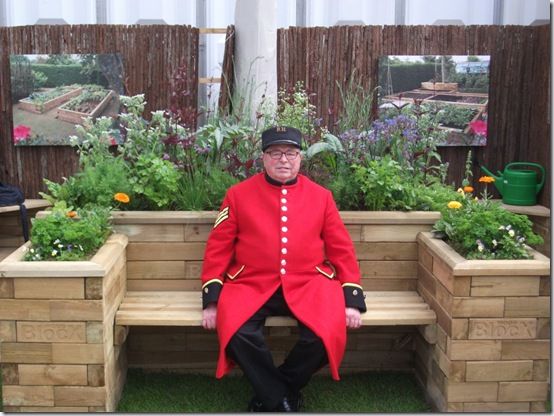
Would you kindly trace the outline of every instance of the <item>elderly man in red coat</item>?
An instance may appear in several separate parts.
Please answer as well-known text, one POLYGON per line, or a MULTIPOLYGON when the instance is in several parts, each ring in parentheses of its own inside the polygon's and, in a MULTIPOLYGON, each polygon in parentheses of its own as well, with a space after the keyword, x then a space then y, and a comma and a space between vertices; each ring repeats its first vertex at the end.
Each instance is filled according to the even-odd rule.
POLYGON ((340 217, 331 192, 298 173, 301 165, 301 131, 290 127, 274 127, 262 132, 262 147, 265 172, 254 176, 230 188, 225 197, 207 243, 202 270, 203 328, 217 329, 220 347, 216 377, 221 378, 237 363, 253 387, 255 394, 248 407, 249 411, 297 411, 301 404, 301 390, 316 371, 328 363, 334 380, 339 380, 338 369, 344 354, 347 328, 360 328, 361 313, 366 311, 358 264, 351 239, 340 217), (263 336, 263 327, 267 316, 293 316, 299 324, 299 339, 282 364, 276 368, 263 336))

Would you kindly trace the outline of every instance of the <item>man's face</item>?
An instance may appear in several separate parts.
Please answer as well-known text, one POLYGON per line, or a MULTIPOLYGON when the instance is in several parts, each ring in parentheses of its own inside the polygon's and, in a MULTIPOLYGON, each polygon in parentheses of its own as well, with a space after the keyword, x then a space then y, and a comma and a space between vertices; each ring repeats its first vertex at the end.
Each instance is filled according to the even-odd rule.
POLYGON ((275 180, 284 183, 296 177, 300 168, 302 157, 300 151, 297 147, 290 145, 274 145, 267 148, 263 154, 263 162, 265 170, 270 177, 275 180))

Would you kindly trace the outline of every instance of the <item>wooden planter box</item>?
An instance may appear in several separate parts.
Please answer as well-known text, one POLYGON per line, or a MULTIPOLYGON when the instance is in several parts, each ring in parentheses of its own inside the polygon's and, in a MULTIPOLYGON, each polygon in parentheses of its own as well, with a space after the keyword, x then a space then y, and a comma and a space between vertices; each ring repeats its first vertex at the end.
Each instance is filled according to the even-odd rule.
POLYGON ((71 110, 67 109, 62 106, 57 111, 57 119, 75 124, 82 124, 83 118, 90 117, 95 118, 102 113, 102 112, 109 103, 111 99, 115 94, 114 90, 110 90, 108 94, 104 98, 90 113, 84 113, 71 110))
POLYGON ((421 233, 418 238, 418 292, 437 313, 437 345, 428 345, 421 340, 416 344, 417 360, 416 372, 427 393, 439 411, 472 412, 494 411, 499 412, 515 412, 544 411, 549 389, 550 339, 550 259, 532 249, 533 260, 466 260, 443 241, 432 238, 431 233, 421 233))
POLYGON ((458 83, 453 83, 435 82, 437 83, 429 82, 421 82, 421 88, 426 90, 441 91, 449 91, 453 92, 458 90, 458 83))
POLYGON ((3 411, 8 412, 19 411, 64 412, 114 411, 124 385, 126 374, 126 358, 124 349, 114 345, 114 316, 125 292, 126 256, 127 236, 115 234, 111 236, 90 261, 62 262, 26 262, 21 260, 30 243, 20 247, 0 263, 0 358, 2 374, 3 411))
POLYGON ((69 100, 81 94, 83 88, 77 88, 42 104, 36 104, 29 100, 25 99, 19 101, 19 108, 27 111, 39 114, 49 111, 54 108, 59 106, 69 100))

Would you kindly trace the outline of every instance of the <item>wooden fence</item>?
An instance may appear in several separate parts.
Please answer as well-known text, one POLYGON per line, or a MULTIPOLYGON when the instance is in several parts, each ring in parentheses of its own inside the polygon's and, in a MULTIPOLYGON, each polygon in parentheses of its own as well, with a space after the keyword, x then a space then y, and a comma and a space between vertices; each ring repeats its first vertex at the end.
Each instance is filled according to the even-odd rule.
POLYGON ((118 53, 122 56, 125 70, 124 85, 126 95, 145 93, 147 102, 146 115, 152 110, 168 108, 171 101, 172 81, 178 67, 187 68, 185 86, 190 94, 177 100, 178 105, 197 107, 198 75, 198 50, 199 38, 198 29, 190 26, 160 25, 145 26, 93 25, 70 25, 42 26, 32 26, 0 28, 0 181, 21 185, 27 198, 36 197, 39 191, 44 190, 42 178, 59 181, 75 172, 78 160, 73 148, 66 146, 32 146, 14 147, 12 140, 12 121, 9 54, 53 54, 118 53))
MULTIPOLYGON (((488 144, 485 148, 474 147, 474 178, 483 175, 478 166, 483 165, 495 172, 511 161, 527 161, 541 163, 550 173, 550 26, 338 26, 327 28, 291 28, 278 30, 278 88, 293 86, 296 81, 304 81, 308 89, 316 94, 314 102, 327 125, 332 126, 341 108, 339 91, 336 81, 345 88, 354 69, 365 88, 377 85, 378 57, 384 55, 420 55, 424 54, 491 55, 488 144)), ((12 124, 9 54, 64 53, 121 53, 126 70, 124 85, 126 94, 146 93, 147 111, 169 107, 171 92, 171 81, 178 66, 187 67, 189 96, 184 98, 183 105, 196 107, 198 76, 198 29, 187 26, 152 25, 148 26, 80 25, 76 26, 33 26, 0 28, 0 181, 21 185, 27 197, 35 197, 43 189, 42 178, 58 181, 74 172, 77 166, 77 158, 72 147, 62 146, 14 147, 12 143, 12 124)), ((229 25, 223 67, 220 105, 228 104, 233 86, 234 27, 229 25)), ((463 175, 467 147, 446 147, 439 150, 444 160, 450 163, 449 180, 459 183, 463 175)), ((544 190, 538 202, 550 207, 551 184, 548 175, 544 190)))
MULTIPOLYGON (((549 179, 551 166, 550 159, 550 25, 540 26, 345 26, 304 28, 294 27, 278 30, 277 72, 279 88, 291 88, 298 81, 304 81, 307 90, 316 94, 313 101, 326 125, 333 126, 342 107, 338 83, 345 89, 353 72, 365 88, 372 88, 378 85, 378 58, 384 55, 491 55, 490 76, 488 142, 487 147, 474 147, 473 170, 475 179, 484 174, 478 166, 484 165, 494 172, 502 170, 507 163, 514 161, 538 162, 547 169, 547 181, 538 201, 541 205, 550 206, 551 183, 549 179)), ((468 147, 444 147, 439 150, 443 159, 450 163, 448 180, 459 184, 463 177, 468 147)))

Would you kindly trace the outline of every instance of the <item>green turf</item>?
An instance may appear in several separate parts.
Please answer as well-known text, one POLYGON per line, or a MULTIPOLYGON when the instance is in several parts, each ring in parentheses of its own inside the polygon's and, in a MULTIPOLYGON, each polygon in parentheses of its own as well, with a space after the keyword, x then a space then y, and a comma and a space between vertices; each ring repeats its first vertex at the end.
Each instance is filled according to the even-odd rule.
MULTIPOLYGON (((218 381, 214 376, 164 373, 152 373, 130 369, 122 398, 118 407, 118 412, 150 412, 154 413, 177 412, 244 412, 252 393, 251 389, 244 377, 226 377, 218 381)), ((305 402, 304 412, 348 412, 363 413, 374 412, 391 413, 414 412, 429 412, 430 408, 424 399, 424 395, 411 374, 399 373, 381 373, 369 372, 352 375, 343 375, 340 382, 336 382, 325 376, 316 376, 304 390, 305 402)))

